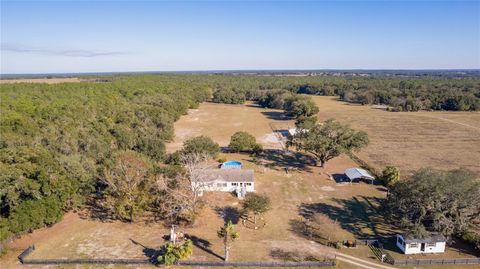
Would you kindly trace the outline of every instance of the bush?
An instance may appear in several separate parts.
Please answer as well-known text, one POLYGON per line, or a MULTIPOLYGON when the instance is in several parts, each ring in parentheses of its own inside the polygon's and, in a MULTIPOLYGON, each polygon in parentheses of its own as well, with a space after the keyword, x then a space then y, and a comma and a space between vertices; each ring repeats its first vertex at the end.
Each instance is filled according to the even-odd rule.
POLYGON ((163 250, 164 254, 158 257, 158 261, 160 264, 171 265, 172 265, 178 262, 179 260, 187 258, 192 255, 193 249, 193 244, 191 240, 186 240, 183 244, 176 246, 172 243, 170 242, 166 244, 163 248, 163 250))
POLYGON ((295 118, 306 117, 311 117, 315 115, 319 112, 319 109, 314 102, 309 96, 299 96, 297 95, 292 97, 285 100, 284 109, 287 115, 295 118))
POLYGON ((302 116, 297 119, 295 123, 296 127, 300 129, 310 129, 314 127, 317 123, 318 119, 316 116, 304 117, 302 116))
POLYGON ((241 132, 236 132, 231 138, 229 146, 232 150, 236 152, 255 151, 262 150, 262 149, 261 145, 257 144, 254 136, 246 132, 240 131, 241 132))
POLYGON ((266 91, 265 95, 260 98, 259 99, 258 103, 263 107, 281 109, 283 109, 285 104, 286 100, 294 95, 292 92, 285 90, 271 90, 267 92, 266 91))
POLYGON ((390 186, 397 182, 400 178, 400 172, 398 168, 393 166, 388 166, 383 170, 381 179, 385 185, 386 186, 390 186))
POLYGON ((474 248, 480 249, 480 233, 474 232, 476 231, 468 230, 470 231, 466 231, 461 237, 461 239, 467 243, 472 245, 476 247, 474 248))
POLYGON ((186 142, 185 140, 183 147, 181 151, 182 154, 191 154, 193 153, 198 154, 206 154, 213 158, 215 158, 218 154, 220 150, 220 146, 209 137, 205 136, 201 135, 203 136, 198 136, 187 140, 186 142))

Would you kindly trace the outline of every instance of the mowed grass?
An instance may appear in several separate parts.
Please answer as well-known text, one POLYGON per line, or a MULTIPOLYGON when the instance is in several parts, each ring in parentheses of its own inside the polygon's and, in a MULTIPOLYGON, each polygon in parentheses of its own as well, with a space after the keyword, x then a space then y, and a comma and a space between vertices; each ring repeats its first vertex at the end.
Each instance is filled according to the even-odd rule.
POLYGON ((357 105, 338 101, 336 97, 311 96, 320 109, 318 116, 322 121, 330 118, 334 118, 344 123, 350 124, 353 128, 367 132, 371 141, 370 145, 361 151, 358 156, 376 169, 380 171, 387 165, 394 165, 399 167, 403 175, 407 175, 420 168, 431 167, 444 170, 464 167, 480 174, 480 112, 388 112, 368 106, 357 105))

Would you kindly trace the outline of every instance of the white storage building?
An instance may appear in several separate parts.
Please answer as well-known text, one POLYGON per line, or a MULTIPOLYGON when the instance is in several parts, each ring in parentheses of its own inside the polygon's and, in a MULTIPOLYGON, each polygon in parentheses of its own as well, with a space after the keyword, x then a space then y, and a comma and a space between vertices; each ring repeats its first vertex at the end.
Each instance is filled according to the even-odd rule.
POLYGON ((442 235, 438 235, 433 235, 427 238, 422 239, 418 238, 414 238, 404 235, 397 235, 396 241, 397 240, 396 244, 399 249, 406 254, 411 254, 434 253, 441 253, 445 252, 446 243, 446 239, 442 235))

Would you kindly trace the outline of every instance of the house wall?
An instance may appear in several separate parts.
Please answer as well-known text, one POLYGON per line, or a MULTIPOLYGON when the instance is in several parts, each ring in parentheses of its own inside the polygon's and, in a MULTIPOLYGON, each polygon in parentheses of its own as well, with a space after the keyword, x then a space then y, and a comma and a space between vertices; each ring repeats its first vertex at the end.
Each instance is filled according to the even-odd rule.
MULTIPOLYGON (((218 181, 215 181, 211 182, 207 182, 203 184, 202 185, 199 189, 206 192, 209 191, 234 192, 237 188, 245 187, 247 192, 254 192, 254 182, 228 182, 218 181), (242 183, 242 186, 240 186, 240 183, 242 183)), ((192 188, 194 188, 193 184, 192 183, 192 188)))
POLYGON ((399 241, 399 237, 402 238, 400 237, 402 236, 397 236, 397 247, 402 250, 405 254, 411 254, 432 253, 443 253, 445 250, 445 246, 446 246, 445 242, 436 242, 434 246, 430 245, 427 243, 418 243, 414 244, 410 243, 404 244, 402 245, 399 241), (425 244, 425 248, 423 252, 421 249, 422 244, 423 244, 425 244))

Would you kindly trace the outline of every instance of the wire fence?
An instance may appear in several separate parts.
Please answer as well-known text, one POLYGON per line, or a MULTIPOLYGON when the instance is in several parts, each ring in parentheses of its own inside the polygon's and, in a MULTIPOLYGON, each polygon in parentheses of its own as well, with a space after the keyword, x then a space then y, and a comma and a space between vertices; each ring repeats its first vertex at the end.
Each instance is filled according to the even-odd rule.
POLYGON ((176 265, 193 266, 210 266, 215 267, 219 266, 234 267, 321 267, 334 266, 336 265, 335 260, 326 260, 324 261, 314 261, 292 262, 259 262, 255 261, 243 262, 223 262, 193 261, 181 261, 176 265))
MULTIPOLYGON (((262 262, 258 261, 238 262, 226 262, 220 261, 216 262, 212 261, 180 261, 175 265, 184 266, 188 266, 221 267, 221 266, 228 267, 318 267, 335 266, 336 262, 335 259, 326 259, 323 261, 314 261, 292 262, 262 262)), ((51 265, 74 264, 112 264, 131 265, 150 264, 155 263, 149 259, 26 259, 35 249, 34 244, 25 249, 18 257, 18 258, 22 264, 31 265, 51 265)))
POLYGON ((446 265, 457 264, 459 265, 480 264, 480 258, 459 258, 455 259, 413 259, 403 260, 395 259, 393 265, 407 266, 408 265, 440 265, 444 264, 446 265))

